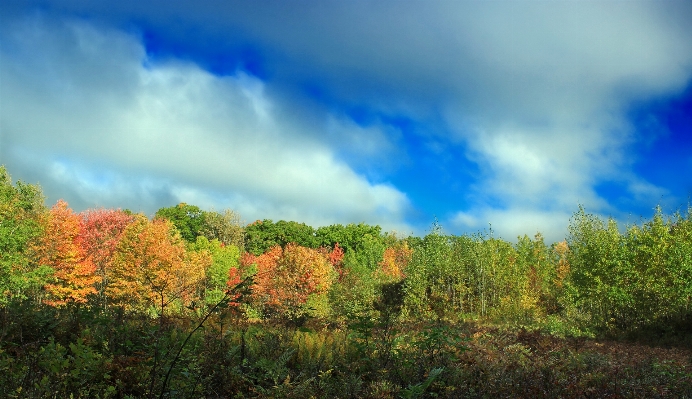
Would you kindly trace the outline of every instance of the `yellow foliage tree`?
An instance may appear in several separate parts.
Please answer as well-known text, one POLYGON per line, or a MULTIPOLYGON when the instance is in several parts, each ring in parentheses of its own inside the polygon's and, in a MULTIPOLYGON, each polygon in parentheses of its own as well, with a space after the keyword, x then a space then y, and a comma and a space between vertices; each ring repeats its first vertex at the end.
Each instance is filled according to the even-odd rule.
POLYGON ((413 250, 409 248, 406 242, 401 242, 394 246, 386 248, 384 252, 382 261, 379 264, 379 268, 378 272, 380 275, 379 277, 389 281, 399 281, 405 277, 404 271, 412 258, 413 250))
POLYGON ((162 219, 150 220, 139 214, 124 232, 108 269, 108 279, 110 283, 106 288, 106 294, 113 303, 132 311, 149 311, 154 310, 160 315, 190 305, 192 301, 199 300, 198 295, 205 276, 205 269, 211 265, 211 258, 208 254, 195 252, 187 253, 185 246, 180 234, 168 220, 162 219))

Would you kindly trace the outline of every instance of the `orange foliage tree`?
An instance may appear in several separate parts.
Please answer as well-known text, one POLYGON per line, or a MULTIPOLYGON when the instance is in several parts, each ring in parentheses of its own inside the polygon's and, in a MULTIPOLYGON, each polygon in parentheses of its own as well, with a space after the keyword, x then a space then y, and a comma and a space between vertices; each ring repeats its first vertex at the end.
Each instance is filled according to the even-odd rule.
POLYGON ((192 300, 199 300, 198 295, 205 276, 205 268, 212 264, 209 254, 193 252, 188 254, 181 237, 170 221, 163 219, 157 219, 150 221, 142 215, 137 215, 134 220, 124 231, 106 274, 110 284, 106 287, 106 295, 115 303, 131 311, 155 311, 160 315, 171 309, 170 305, 175 303, 178 310, 191 304, 192 300))
POLYGON ((318 250, 288 243, 284 249, 279 246, 274 246, 260 256, 245 255, 240 263, 246 266, 254 265, 256 269, 252 290, 252 301, 268 316, 279 316, 291 318, 298 318, 307 314, 309 310, 304 306, 310 300, 318 301, 327 294, 335 275, 334 268, 324 253, 318 250))
POLYGON ((399 281, 405 277, 404 271, 411 260, 413 254, 413 250, 409 248, 406 242, 403 242, 394 246, 386 248, 383 254, 383 258, 379 265, 378 274, 386 280, 399 281))
POLYGON ((343 248, 340 247, 339 243, 336 243, 331 251, 327 253, 327 258, 332 265, 332 266, 336 268, 342 266, 342 264, 345 252, 344 252, 343 248))
POLYGON ((99 276, 95 274, 96 268, 91 258, 80 244, 80 217, 71 210, 65 201, 59 200, 51 209, 45 220, 44 234, 36 244, 33 249, 39 264, 51 267, 54 271, 53 281, 45 286, 47 297, 44 302, 53 306, 62 306, 69 302, 80 303, 86 302, 88 295, 96 293, 94 284, 100 280, 99 276))
POLYGON ((96 286, 99 295, 103 297, 105 288, 108 284, 106 269, 110 263, 123 233, 128 225, 133 222, 134 216, 125 212, 120 210, 102 209, 90 210, 80 213, 80 234, 77 240, 87 256, 91 258, 96 268, 96 274, 102 279, 96 286))
MULTIPOLYGON (((261 311, 265 306, 271 306, 272 298, 277 296, 273 281, 277 273, 276 271, 279 260, 283 254, 282 248, 278 245, 271 248, 261 255, 257 256, 249 252, 244 253, 241 259, 241 267, 246 270, 249 270, 253 277, 253 283, 251 287, 252 294, 249 299, 252 306, 261 311)), ((231 283, 230 279, 235 277, 229 275, 229 286, 231 283)))

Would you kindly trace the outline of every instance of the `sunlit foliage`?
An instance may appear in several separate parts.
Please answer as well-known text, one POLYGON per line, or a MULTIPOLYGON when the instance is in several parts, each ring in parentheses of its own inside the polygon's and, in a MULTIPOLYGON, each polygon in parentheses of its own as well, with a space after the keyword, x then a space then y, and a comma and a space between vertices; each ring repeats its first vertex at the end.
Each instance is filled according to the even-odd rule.
POLYGON ((199 236, 194 244, 189 245, 190 250, 211 258, 210 264, 205 271, 205 282, 203 288, 204 292, 203 296, 206 303, 212 305, 219 301, 223 297, 229 283, 232 286, 240 282, 240 275, 238 270, 240 259, 240 252, 239 248, 232 244, 226 245, 216 239, 210 240, 203 236, 199 236), (231 273, 234 276, 231 282, 229 279, 231 273))
POLYGON ((89 295, 97 293, 94 284, 102 280, 96 273, 96 266, 81 242, 80 237, 81 232, 80 217, 71 210, 66 202, 59 200, 50 210, 44 221, 44 234, 31 248, 37 263, 42 266, 49 266, 53 271, 52 281, 45 285, 47 296, 44 300, 47 304, 58 306, 64 305, 70 302, 79 303, 85 303, 89 295))
POLYGON ((317 302, 326 300, 326 295, 335 277, 334 268, 323 253, 317 250, 293 244, 289 244, 284 248, 276 246, 260 256, 246 256, 243 260, 246 266, 253 264, 257 268, 253 279, 254 283, 252 287, 253 297, 256 304, 261 307, 263 313, 269 316, 295 318, 303 316, 309 313, 309 309, 305 306, 310 299, 317 302))
POLYGON ((80 213, 80 233, 77 239, 86 256, 91 259, 96 268, 96 273, 100 280, 96 282, 97 292, 101 301, 105 299, 105 288, 108 284, 107 269, 119 243, 122 235, 128 225, 134 221, 134 216, 121 210, 103 209, 96 210, 90 210, 80 213))
POLYGON ((667 216, 658 208, 651 219, 625 227, 579 208, 570 221, 567 240, 548 245, 540 233, 506 242, 489 231, 458 236, 445 234, 436 222, 427 236, 402 239, 365 224, 333 225, 315 229, 302 223, 264 220, 243 228, 238 214, 207 212, 187 203, 160 210, 154 220, 124 211, 100 209, 75 214, 63 200, 46 210, 40 187, 12 181, 4 167, 0 169, 0 384, 10 397, 423 397, 686 397, 692 390, 687 366, 692 353, 612 341, 590 341, 598 337, 641 339, 651 342, 688 345, 692 336, 692 210, 667 216))
POLYGON ((26 184, 20 181, 13 183, 9 174, 4 166, 0 166, 0 305, 4 304, 13 299, 36 299, 40 293, 41 288, 45 285, 47 276, 53 273, 48 266, 41 267, 32 261, 29 251, 30 245, 43 236, 43 222, 46 210, 43 205, 43 195, 39 186, 26 184))
POLYGON ((183 203, 173 206, 159 209, 156 213, 156 218, 163 218, 169 220, 177 229, 184 240, 191 243, 196 241, 197 236, 204 235, 205 221, 205 213, 198 206, 183 203))
POLYGON ((379 273, 383 278, 397 281, 403 279, 405 276, 404 271, 407 267, 411 259, 413 252, 405 241, 402 241, 395 246, 389 247, 384 251, 382 260, 379 264, 379 273))
POLYGON ((200 233, 210 241, 217 240, 225 246, 234 246, 244 251, 245 231, 239 214, 227 208, 223 213, 212 211, 202 213, 204 221, 200 233))
POLYGON ((211 258, 208 254, 194 253, 187 253, 182 239, 172 223, 164 219, 157 219, 150 221, 142 215, 137 215, 134 220, 125 230, 108 269, 107 277, 110 283, 106 288, 106 294, 114 303, 128 310, 137 311, 153 311, 160 314, 189 305, 192 301, 197 300, 198 288, 205 277, 205 270, 211 262, 211 258))

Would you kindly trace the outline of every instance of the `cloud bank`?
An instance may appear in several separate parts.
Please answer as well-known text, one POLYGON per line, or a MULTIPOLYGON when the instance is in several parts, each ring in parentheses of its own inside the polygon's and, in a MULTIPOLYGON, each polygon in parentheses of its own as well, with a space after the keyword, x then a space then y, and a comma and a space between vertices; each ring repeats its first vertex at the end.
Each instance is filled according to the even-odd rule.
POLYGON ((409 205, 406 195, 386 183, 372 183, 338 159, 329 147, 317 140, 313 131, 329 127, 357 137, 359 128, 343 123, 334 118, 324 119, 321 126, 310 126, 292 116, 292 109, 285 103, 277 103, 266 92, 262 81, 241 71, 231 76, 215 76, 188 62, 150 63, 140 43, 132 36, 113 30, 96 30, 90 25, 74 21, 66 23, 33 19, 19 22, 11 30, 11 42, 3 46, 5 60, 0 67, 3 85, 2 130, 3 138, 2 159, 13 166, 47 176, 41 180, 46 192, 70 198, 77 208, 96 206, 123 206, 151 213, 159 207, 184 201, 206 207, 232 207, 246 218, 292 218, 316 225, 355 220, 366 220, 400 229, 407 228, 403 219, 409 205))
POLYGON ((113 4, 41 1, 51 18, 21 18, 3 28, 1 156, 22 167, 26 177, 51 172, 51 192, 78 197, 82 203, 150 208, 181 200, 205 206, 233 206, 247 218, 270 217, 320 224, 361 220, 401 230, 425 233, 419 221, 437 215, 450 232, 462 233, 491 227, 506 240, 539 230, 551 241, 564 238, 569 217, 581 203, 590 211, 620 218, 662 202, 678 204, 685 198, 673 198, 669 187, 657 186, 634 172, 643 148, 661 137, 660 130, 635 126, 628 113, 635 105, 676 96, 688 89, 692 75, 692 5, 684 1, 578 2, 481 2, 305 1, 296 3, 212 1, 178 4, 124 1, 113 4), (605 194, 603 185, 619 187, 616 195, 605 194))

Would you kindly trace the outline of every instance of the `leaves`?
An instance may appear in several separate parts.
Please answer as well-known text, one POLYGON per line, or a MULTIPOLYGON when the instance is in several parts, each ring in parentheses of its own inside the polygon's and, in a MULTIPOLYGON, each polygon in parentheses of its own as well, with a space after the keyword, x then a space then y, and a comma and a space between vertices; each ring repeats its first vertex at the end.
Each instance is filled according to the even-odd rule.
POLYGON ((404 241, 398 245, 387 248, 384 252, 382 261, 379 264, 379 271, 386 279, 398 281, 404 278, 404 272, 412 258, 413 250, 408 247, 407 243, 404 241))
POLYGON ((261 255, 277 245, 283 247, 290 243, 295 243, 299 245, 311 248, 316 248, 318 247, 314 229, 306 224, 292 221, 287 221, 281 220, 275 223, 272 220, 266 219, 257 221, 245 227, 246 239, 246 250, 256 255, 261 255))
POLYGON ((46 210, 43 205, 43 197, 40 187, 36 185, 28 185, 21 182, 13 183, 9 174, 4 166, 0 166, 0 305, 6 303, 13 298, 21 299, 35 295, 46 284, 46 277, 53 272, 47 267, 41 267, 32 261, 29 247, 43 235, 43 222, 46 210))
POLYGON ((210 257, 194 253, 188 255, 180 235, 170 222, 164 219, 157 219, 150 221, 139 214, 125 230, 108 269, 107 277, 111 283, 106 288, 106 293, 113 302, 129 310, 144 311, 155 309, 158 314, 164 314, 172 303, 177 303, 178 309, 189 304, 193 300, 197 299, 196 295, 201 282, 205 276, 205 270, 211 261, 210 257))
POLYGON ((239 213, 227 209, 222 213, 212 211, 210 212, 204 212, 204 223, 200 232, 210 241, 216 239, 225 246, 232 245, 242 250, 244 249, 245 233, 239 213))
POLYGON ((295 244, 289 244, 283 249, 279 246, 275 246, 265 253, 257 257, 247 256, 242 260, 245 265, 254 264, 257 269, 252 288, 254 300, 270 315, 276 315, 294 317, 303 315, 307 311, 303 307, 311 296, 325 295, 328 291, 335 276, 334 268, 323 253, 317 250, 300 246, 295 244))
POLYGON ((65 201, 59 200, 51 209, 45 221, 45 231, 43 236, 32 248, 38 264, 50 267, 54 270, 54 282, 45 285, 48 296, 45 300, 46 303, 55 306, 62 306, 69 302, 82 303, 86 302, 89 295, 97 292, 93 285, 102 279, 96 274, 96 267, 91 256, 88 255, 85 249, 80 243, 80 217, 71 210, 65 201))
POLYGON ((191 243, 195 242, 197 237, 204 234, 205 222, 205 213, 197 206, 181 203, 175 206, 159 209, 156 213, 156 218, 163 218, 169 220, 176 228, 179 232, 182 238, 187 242, 191 243))
POLYGON ((103 294, 106 286, 108 285, 107 272, 108 267, 120 241, 121 237, 127 226, 134 221, 134 216, 126 212, 119 210, 98 209, 85 211, 80 214, 80 233, 77 239, 78 243, 83 250, 86 256, 90 258, 96 267, 96 274, 100 277, 101 281, 96 284, 99 294, 103 294))

